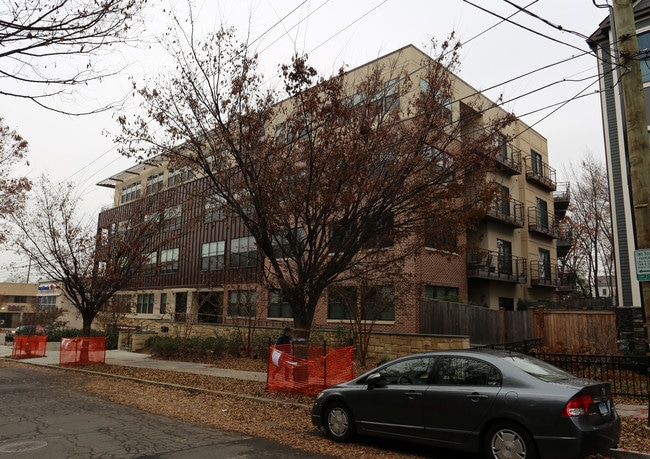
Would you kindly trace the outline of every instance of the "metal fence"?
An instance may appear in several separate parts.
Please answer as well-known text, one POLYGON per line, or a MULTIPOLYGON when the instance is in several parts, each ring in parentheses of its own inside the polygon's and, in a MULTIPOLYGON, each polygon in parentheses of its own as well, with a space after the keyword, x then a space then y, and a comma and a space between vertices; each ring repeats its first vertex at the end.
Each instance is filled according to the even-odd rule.
POLYGON ((577 376, 611 383, 612 395, 648 398, 650 389, 648 374, 650 359, 646 356, 595 355, 563 354, 556 354, 531 352, 530 355, 541 359, 577 376))

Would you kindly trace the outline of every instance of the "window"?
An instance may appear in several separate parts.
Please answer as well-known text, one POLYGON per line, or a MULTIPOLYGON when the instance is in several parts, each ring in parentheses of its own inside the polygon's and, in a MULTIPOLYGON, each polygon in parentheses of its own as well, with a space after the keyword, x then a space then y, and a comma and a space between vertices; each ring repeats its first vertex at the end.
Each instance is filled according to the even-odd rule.
POLYGON ((294 228, 286 233, 275 237, 272 241, 273 250, 275 258, 281 258, 288 257, 292 258, 300 256, 304 250, 304 245, 305 233, 303 228, 294 228))
POLYGON ((253 267, 257 265, 257 247, 256 242, 253 236, 240 238, 231 240, 230 259, 230 268, 245 267, 253 267))
POLYGON ((202 244, 201 271, 209 271, 220 270, 224 268, 225 258, 225 241, 216 241, 202 244))
POLYGON ((293 316, 291 307, 289 303, 287 302, 279 291, 271 291, 269 294, 269 304, 268 317, 279 318, 292 318, 293 316))
POLYGON ((455 357, 444 357, 437 372, 436 377, 434 382, 440 385, 469 386, 501 386, 502 382, 502 378, 500 373, 497 368, 485 362, 469 358, 455 357))
POLYGON ((153 314, 154 294, 150 293, 151 294, 138 294, 137 296, 136 309, 136 313, 141 314, 153 314))
POLYGON ((643 83, 647 83, 650 82, 650 55, 648 51, 650 51, 650 32, 646 32, 637 34, 638 48, 640 53, 639 57, 641 60, 641 68, 643 83))
POLYGON ((536 222, 538 230, 548 231, 549 227, 549 222, 547 205, 546 201, 543 200, 538 197, 536 199, 536 222))
POLYGON ((160 296, 160 308, 159 310, 160 314, 166 314, 167 302, 167 293, 161 293, 160 296))
POLYGON ((393 235, 394 223, 393 216, 388 213, 377 214, 369 216, 363 222, 362 234, 367 238, 363 246, 364 249, 377 249, 393 247, 394 245, 394 239, 393 235))
POLYGON ((539 248, 539 261, 538 259, 539 267, 539 278, 548 281, 552 280, 551 279, 550 251, 546 249, 539 248))
POLYGON ((502 186, 501 191, 499 198, 498 205, 498 211, 499 215, 507 217, 511 215, 510 208, 510 193, 508 187, 502 186))
POLYGON ((387 112, 396 109, 400 108, 400 98, 399 83, 399 79, 392 79, 385 83, 384 92, 384 110, 387 112))
POLYGON ((423 155, 423 159, 428 165, 428 172, 432 174, 431 181, 442 183, 450 183, 455 179, 454 166, 454 159, 452 155, 431 145, 427 145, 424 149, 423 155))
POLYGON ((381 385, 391 385, 395 384, 404 385, 429 385, 429 378, 435 362, 434 358, 420 357, 401 361, 388 366, 380 371, 381 379, 374 384, 381 385))
POLYGON ((122 189, 121 200, 122 204, 132 201, 140 197, 141 189, 141 182, 136 182, 126 186, 122 189))
POLYGON ((164 212, 163 217, 163 230, 176 230, 180 229, 181 225, 182 215, 182 205, 178 205, 176 206, 167 208, 164 212))
POLYGON ((328 289, 328 319, 335 320, 349 320, 356 317, 357 309, 357 289, 354 287, 332 287, 328 289))
POLYGON ((426 285, 425 288, 425 298, 429 299, 448 300, 455 300, 459 299, 459 289, 456 287, 436 286, 426 285))
POLYGON ((513 270, 512 257, 512 246, 511 242, 499 239, 497 239, 497 247, 498 269, 499 273, 508 274, 512 274, 513 270))
MULTIPOLYGON (((450 96, 443 93, 443 91, 437 91, 434 97, 439 109, 441 112, 442 119, 448 122, 452 122, 452 100, 450 96)), ((421 78, 419 81, 419 87, 421 94, 426 95, 430 90, 430 86, 427 80, 421 78)))
POLYGON ((543 167, 542 156, 538 153, 534 151, 531 150, 531 163, 532 171, 534 175, 539 177, 543 177, 543 167))
POLYGON ((161 274, 165 274, 174 273, 178 272, 179 264, 179 248, 163 250, 160 253, 160 265, 161 263, 160 272, 161 274))
POLYGON ((194 176, 190 168, 188 167, 183 167, 169 172, 168 177, 167 183, 168 187, 171 187, 182 183, 193 178, 194 176))
POLYGON ((254 317, 256 316, 256 290, 236 290, 229 292, 229 299, 228 312, 231 316, 254 317))
POLYGON ((394 290, 392 286, 375 286, 369 288, 365 293, 362 305, 362 309, 363 319, 369 321, 395 321, 394 296, 394 290))
POLYGON ((151 176, 147 178, 146 185, 146 195, 151 195, 149 194, 155 193, 163 189, 164 172, 160 172, 151 176))
POLYGON ((13 302, 18 303, 27 303, 27 296, 14 296, 13 302))
POLYGON ((157 257, 157 252, 151 252, 151 253, 147 255, 145 263, 143 265, 143 275, 154 275, 156 271, 157 257))
MULTIPOLYGON (((52 311, 56 308, 56 304, 57 296, 53 295, 45 296, 38 297, 38 312, 48 311, 52 311)), ((25 302, 27 301, 22 301, 25 302)))
POLYGON ((425 222, 425 228, 424 243, 425 247, 436 249, 453 251, 457 248, 458 240, 457 234, 455 229, 439 221, 436 217, 432 217, 425 222))
POLYGON ((205 206, 204 223, 210 223, 223 220, 225 217, 225 200, 221 195, 215 194, 206 199, 205 206))

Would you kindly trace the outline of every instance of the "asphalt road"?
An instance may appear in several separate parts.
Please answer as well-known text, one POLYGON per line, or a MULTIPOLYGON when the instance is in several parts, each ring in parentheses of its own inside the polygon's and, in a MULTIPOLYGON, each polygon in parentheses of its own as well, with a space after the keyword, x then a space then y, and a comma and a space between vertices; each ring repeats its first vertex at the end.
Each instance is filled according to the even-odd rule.
POLYGON ((0 397, 2 414, 0 418, 0 457, 41 458, 205 458, 318 458, 270 441, 151 414, 107 401, 67 386, 64 372, 50 371, 28 365, 14 365, 0 368, 0 397))

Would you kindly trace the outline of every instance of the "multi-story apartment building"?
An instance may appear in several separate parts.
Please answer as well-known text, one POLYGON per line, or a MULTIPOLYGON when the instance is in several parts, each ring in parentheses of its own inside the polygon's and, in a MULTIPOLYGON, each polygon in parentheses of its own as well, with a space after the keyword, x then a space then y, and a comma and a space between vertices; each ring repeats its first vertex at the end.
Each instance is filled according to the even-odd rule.
MULTIPOLYGON (((276 292, 267 290, 261 283, 260 262, 256 243, 239 217, 229 214, 217 201, 206 199, 209 180, 184 170, 172 170, 163 155, 111 176, 98 184, 115 190, 113 206, 100 212, 98 225, 101 232, 128 226, 128 222, 143 202, 163 202, 164 206, 161 231, 178 231, 178 237, 170 246, 151 254, 151 267, 131 290, 120 293, 129 297, 135 306, 134 313, 138 319, 183 320, 190 318, 200 323, 227 323, 241 314, 245 303, 254 302, 259 316, 268 324, 291 320, 291 309, 276 292)), ((418 255, 404 265, 416 280, 409 292, 394 295, 394 302, 415 310, 423 299, 457 298, 461 301, 492 308, 516 309, 522 305, 555 299, 563 278, 559 274, 557 241, 560 236, 558 217, 562 218, 568 202, 567 189, 558 192, 555 171, 548 163, 547 139, 517 119, 502 135, 509 140, 503 146, 487 179, 499 183, 502 191, 477 228, 457 235, 457 251, 437 250, 435 243, 426 240, 418 255)), ((351 77, 369 70, 373 64, 384 63, 386 68, 403 70, 414 78, 428 56, 413 46, 408 46, 348 72, 351 77)), ((453 98, 446 106, 452 121, 475 109, 465 102, 473 97, 498 114, 506 113, 458 77, 453 76, 453 98)), ((376 331, 419 332, 418 313, 398 314, 393 308, 377 323, 376 331)), ((345 313, 325 294, 319 304, 314 320, 317 326, 335 326, 345 321, 345 313)), ((486 122, 490 121, 482 114, 477 114, 486 122)))
MULTIPOLYGON (((635 275, 634 252, 636 248, 632 199, 630 186, 629 156, 625 132, 626 124, 622 92, 620 83, 622 73, 627 71, 618 58, 617 39, 613 30, 611 17, 606 17, 587 41, 597 57, 601 95, 601 102, 610 196, 610 203, 612 214, 616 276, 617 305, 625 307, 641 307, 642 303, 640 285, 635 275)), ((644 91, 639 97, 645 97, 645 103, 648 129, 650 133, 650 62, 648 58, 648 49, 650 49, 650 1, 643 0, 634 2, 634 9, 639 53, 644 91)))

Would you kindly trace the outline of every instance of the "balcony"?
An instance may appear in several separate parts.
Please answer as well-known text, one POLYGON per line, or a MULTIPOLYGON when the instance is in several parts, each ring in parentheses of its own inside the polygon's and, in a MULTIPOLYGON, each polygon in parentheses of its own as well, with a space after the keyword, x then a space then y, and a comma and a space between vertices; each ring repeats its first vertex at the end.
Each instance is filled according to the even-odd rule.
POLYGON ((521 202, 509 197, 497 196, 490 205, 487 211, 487 217, 491 219, 504 223, 516 228, 524 228, 524 204, 521 202))
POLYGON ((511 176, 521 174, 522 170, 521 159, 521 150, 509 144, 504 144, 495 157, 495 159, 500 170, 511 176))
POLYGON ((531 273, 531 284, 532 286, 556 288, 560 291, 566 292, 575 290, 576 282, 576 274, 573 272, 559 272, 557 265, 539 260, 537 260, 530 263, 531 273))
POLYGON ((566 256, 573 245, 574 236, 573 233, 573 229, 570 225, 566 224, 560 224, 559 229, 559 236, 557 242, 557 258, 563 258, 566 256))
POLYGON ((553 214, 541 212, 535 207, 528 207, 528 228, 529 232, 536 233, 540 235, 547 236, 555 239, 559 238, 559 227, 553 214))
POLYGON ((487 279, 520 284, 525 284, 527 280, 526 263, 526 259, 521 257, 500 255, 497 251, 479 250, 467 254, 467 277, 472 278, 487 279))
POLYGON ((570 203, 570 183, 566 182, 562 182, 557 184, 557 188, 553 194, 554 202, 554 206, 555 216, 558 221, 564 219, 567 210, 570 203))
POLYGON ((539 161, 535 161, 530 157, 526 157, 525 161, 526 167, 526 177, 527 181, 534 183, 548 191, 555 191, 557 187, 556 178, 556 170, 548 165, 549 164, 539 161))

